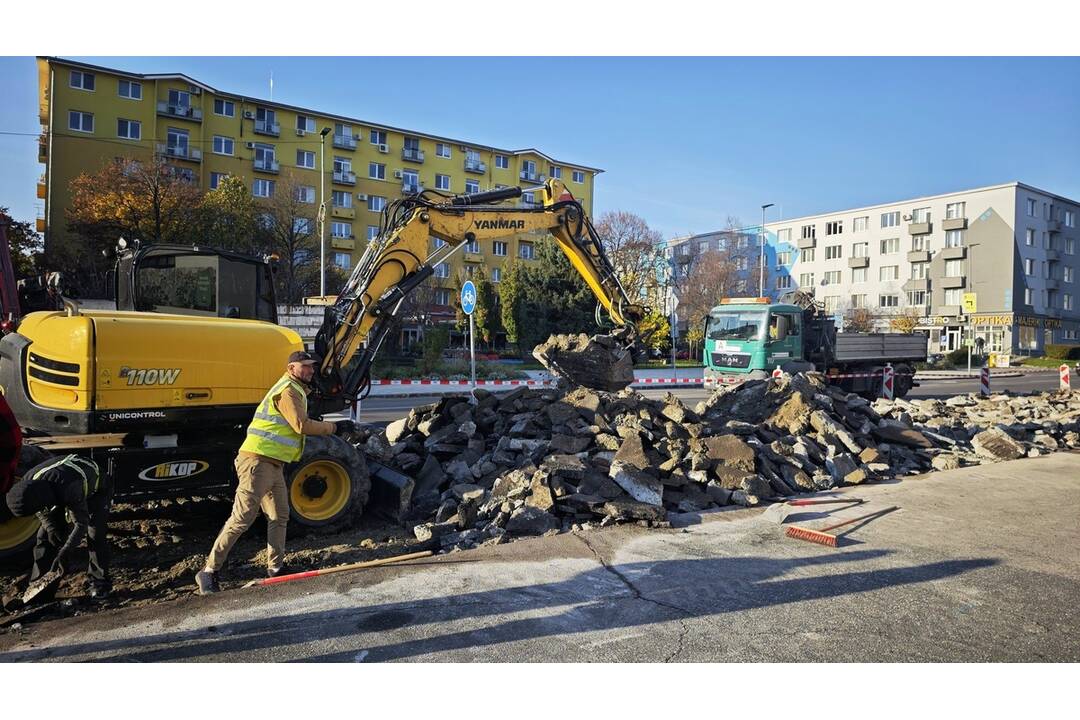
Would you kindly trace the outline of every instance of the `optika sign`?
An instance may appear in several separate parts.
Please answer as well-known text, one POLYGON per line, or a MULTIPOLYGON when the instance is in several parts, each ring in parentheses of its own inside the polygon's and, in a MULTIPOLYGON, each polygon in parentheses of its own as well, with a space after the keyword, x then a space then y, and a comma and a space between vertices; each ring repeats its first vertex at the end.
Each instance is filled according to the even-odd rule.
POLYGON ((173 385, 181 372, 181 368, 157 369, 137 369, 124 366, 119 373, 119 377, 127 379, 127 385, 173 385))
POLYGON ((481 219, 474 222, 477 229, 488 230, 504 229, 511 230, 523 230, 525 227, 525 221, 520 219, 516 220, 499 219, 497 220, 485 220, 481 219))
POLYGON ((143 480, 152 481, 172 480, 188 478, 201 473, 208 469, 209 465, 206 461, 187 460, 183 461, 162 463, 146 469, 139 473, 138 477, 143 480))

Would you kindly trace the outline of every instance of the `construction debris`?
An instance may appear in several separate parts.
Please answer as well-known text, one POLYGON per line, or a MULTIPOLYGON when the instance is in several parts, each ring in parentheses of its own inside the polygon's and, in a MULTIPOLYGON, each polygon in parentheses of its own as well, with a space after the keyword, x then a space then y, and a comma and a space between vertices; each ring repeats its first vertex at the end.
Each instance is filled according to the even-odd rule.
POLYGON ((672 394, 655 401, 630 390, 607 392, 580 387, 570 390, 517 389, 502 396, 475 390, 475 403, 464 396, 448 396, 431 405, 418 407, 386 429, 386 464, 416 478, 410 524, 417 539, 438 542, 444 550, 500 542, 517 535, 532 535, 626 522, 665 526, 668 512, 693 512, 726 505, 754 505, 781 497, 950 468, 1042 454, 1080 446, 1080 396, 1065 394, 961 396, 947 400, 868 400, 826 384, 820 374, 812 373, 754 381, 723 388, 691 410, 672 394))
POLYGON ((615 335, 599 335, 589 336, 581 335, 552 335, 546 342, 534 347, 533 355, 549 372, 572 387, 577 386, 607 391, 620 391, 634 382, 633 361, 630 351, 620 337, 615 335))

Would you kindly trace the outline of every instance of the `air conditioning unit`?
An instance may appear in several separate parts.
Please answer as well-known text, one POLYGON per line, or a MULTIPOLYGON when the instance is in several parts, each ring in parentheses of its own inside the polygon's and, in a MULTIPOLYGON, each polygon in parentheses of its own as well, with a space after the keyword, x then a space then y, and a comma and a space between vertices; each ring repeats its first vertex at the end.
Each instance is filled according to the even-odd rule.
POLYGON ((380 153, 389 153, 390 148, 388 144, 379 144, 378 149, 380 153))
POLYGON ((459 146, 459 150, 462 152, 467 152, 468 148, 466 147, 468 146, 463 145, 459 146))
POLYGON ((368 199, 368 195, 363 193, 357 193, 356 197, 358 201, 361 201, 366 202, 368 199))
POLYGON ((190 90, 191 94, 197 96, 201 95, 202 91, 203 90, 199 87, 195 86, 190 86, 190 90))
POLYGON ((244 114, 244 118, 246 119, 250 119, 254 120, 255 116, 254 112, 250 111, 245 111, 244 114))
POLYGON ((394 174, 395 179, 402 179, 403 177, 403 172, 400 170, 396 170, 395 169, 394 174))
POLYGON ((295 134, 299 137, 303 137, 306 135, 306 131, 302 129, 297 129, 295 134))
POLYGON ((256 149, 255 148, 255 143, 253 142, 247 142, 246 145, 247 149, 252 150, 256 149))

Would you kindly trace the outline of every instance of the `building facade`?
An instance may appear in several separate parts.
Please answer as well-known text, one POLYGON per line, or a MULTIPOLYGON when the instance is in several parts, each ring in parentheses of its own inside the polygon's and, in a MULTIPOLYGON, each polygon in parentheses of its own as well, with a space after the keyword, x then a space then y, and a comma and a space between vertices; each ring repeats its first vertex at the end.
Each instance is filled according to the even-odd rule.
MULTIPOLYGON (((1077 226, 1079 202, 1020 183, 1011 183, 765 223, 765 295, 776 297, 794 289, 810 290, 840 324, 856 309, 867 309, 876 330, 887 331, 898 316, 910 316, 930 338, 930 352, 946 352, 963 347, 966 338, 982 345, 984 351, 1011 354, 1041 354, 1049 343, 1076 343, 1080 322, 1077 243, 1080 236, 1077 226)), ((739 231, 749 239, 748 287, 757 295, 760 226, 739 231)), ((691 254, 702 235, 681 240, 691 254)))
MULTIPOLYGON (((554 159, 536 149, 506 150, 468 140, 453 139, 218 90, 182 74, 142 74, 48 57, 38 57, 39 113, 42 128, 38 160, 45 166, 38 184, 39 212, 38 225, 48 249, 51 240, 66 235, 65 210, 71 205, 70 182, 81 174, 92 174, 114 158, 164 158, 177 173, 203 190, 213 190, 224 176, 240 177, 257 201, 272 196, 286 178, 298 186, 299 197, 310 204, 313 218, 320 204, 320 172, 325 187, 327 259, 348 272, 378 230, 381 210, 390 200, 426 187, 450 193, 476 192, 506 186, 537 186, 551 176, 560 178, 591 215, 595 176, 602 170, 554 159)), ((458 278, 480 267, 497 283, 504 265, 513 258, 531 259, 535 237, 522 236, 487 247, 468 248, 452 257, 450 265, 436 268, 436 304, 446 312, 456 296, 458 278)), ((527 192, 520 201, 525 204, 539 201, 527 192)))

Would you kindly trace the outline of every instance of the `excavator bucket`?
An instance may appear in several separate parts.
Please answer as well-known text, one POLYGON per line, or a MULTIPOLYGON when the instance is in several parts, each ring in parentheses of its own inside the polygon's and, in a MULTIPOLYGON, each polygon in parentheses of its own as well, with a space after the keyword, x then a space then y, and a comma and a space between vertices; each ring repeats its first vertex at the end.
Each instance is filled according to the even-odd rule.
POLYGON ((546 369, 558 378, 571 386, 582 386, 598 390, 614 392, 624 389, 634 381, 632 352, 619 338, 609 335, 581 335, 552 335, 546 342, 534 347, 533 355, 546 369))

